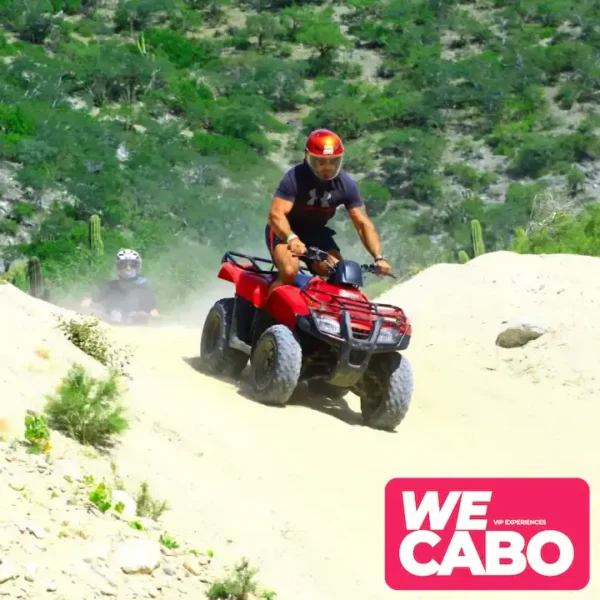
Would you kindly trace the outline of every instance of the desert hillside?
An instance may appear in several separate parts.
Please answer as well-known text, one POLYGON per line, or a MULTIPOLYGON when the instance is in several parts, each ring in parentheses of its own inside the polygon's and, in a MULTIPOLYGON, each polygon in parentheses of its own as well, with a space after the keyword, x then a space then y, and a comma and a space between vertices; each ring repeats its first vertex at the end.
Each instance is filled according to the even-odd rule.
POLYGON ((548 386, 567 386, 568 394, 600 394, 600 375, 597 368, 596 349, 600 348, 600 281, 592 274, 600 272, 600 258, 570 254, 522 255, 503 251, 483 255, 465 265, 442 264, 434 265, 405 283, 379 296, 378 300, 400 305, 406 310, 415 324, 414 344, 428 346, 433 342, 451 355, 448 359, 452 364, 463 363, 466 369, 476 365, 548 386), (505 329, 525 324, 544 334, 522 347, 506 348, 495 344, 498 334, 505 329))
MULTIPOLYGON (((355 179, 384 240, 385 252, 401 277, 438 262, 456 263, 481 252, 471 241, 471 222, 479 222, 484 249, 600 254, 593 232, 599 216, 598 15, 595 2, 512 0, 414 0, 88 0, 3 0, 0 4, 0 268, 21 290, 28 287, 20 272, 21 259, 39 258, 46 292, 63 305, 72 293, 78 297, 112 271, 114 254, 121 247, 135 247, 145 257, 145 273, 153 279, 162 308, 173 312, 210 281, 225 249, 264 253, 263 230, 269 202, 285 168, 302 160, 305 136, 316 127, 332 127, 346 144, 345 168, 355 179), (89 218, 98 215, 102 227, 89 237, 89 218)), ((344 215, 334 221, 340 245, 357 258, 366 257, 344 215)))
MULTIPOLYGON (((593 490, 600 484, 600 445, 596 431, 599 386, 594 358, 600 351, 599 258, 559 254, 535 256, 496 251, 462 264, 438 264, 393 288, 378 299, 403 306, 413 322, 414 338, 405 354, 415 370, 415 395, 407 417, 394 434, 363 428, 357 398, 350 394, 344 401, 319 401, 302 390, 284 410, 252 402, 245 381, 220 381, 196 369, 202 314, 197 328, 176 326, 111 329, 109 335, 115 348, 129 348, 131 355, 122 384, 129 425, 108 451, 93 451, 52 430, 52 447, 32 456, 23 441, 23 412, 30 407, 41 411, 43 393, 49 393, 75 360, 92 368, 92 363, 54 329, 56 308, 6 285, 0 287, 2 331, 11 331, 12 355, 5 347, 0 369, 0 416, 11 421, 2 447, 3 493, 12 500, 2 517, 1 570, 8 562, 14 577, 0 584, 0 589, 16 597, 57 585, 66 598, 97 598, 104 592, 122 588, 125 597, 199 597, 209 593, 209 581, 233 572, 225 569, 244 555, 260 569, 258 579, 281 600, 384 599, 397 597, 383 582, 383 489, 394 476, 574 476, 586 478, 592 488, 592 514, 600 508, 593 490), (152 494, 170 505, 155 521, 135 516, 125 519, 113 507, 103 514, 88 496, 102 478, 124 482, 125 492, 134 497, 141 482, 147 481, 152 494), (134 535, 144 537, 153 575, 132 576, 118 566, 126 551, 118 546, 134 535), (66 466, 60 459, 76 460, 83 475, 93 474, 94 481, 63 476, 66 466), (36 563, 41 574, 28 581, 28 562, 36 563), (26 524, 45 528, 46 537, 40 541, 26 524), (509 344, 528 331, 533 339, 524 345, 509 344), (134 519, 147 524, 141 532, 127 523, 134 519), (85 530, 91 539, 85 540, 71 530, 85 530), (95 565, 107 578, 100 576, 83 565, 95 565), (44 552, 39 544, 61 552, 44 552)), ((592 521, 592 573, 599 571, 600 531, 592 521)), ((579 597, 597 599, 600 587, 594 577, 579 597)), ((220 288, 198 299, 207 304, 224 294, 220 288)), ((516 600, 536 598, 534 593, 512 592, 516 600)), ((259 587, 254 594, 261 598, 275 597, 259 587)), ((460 593, 460 598, 479 598, 478 593, 460 593)), ((403 593, 403 597, 416 600, 420 593, 403 593)), ((555 592, 555 598, 570 598, 570 593, 555 592)), ((446 599, 448 592, 429 595, 446 599)))

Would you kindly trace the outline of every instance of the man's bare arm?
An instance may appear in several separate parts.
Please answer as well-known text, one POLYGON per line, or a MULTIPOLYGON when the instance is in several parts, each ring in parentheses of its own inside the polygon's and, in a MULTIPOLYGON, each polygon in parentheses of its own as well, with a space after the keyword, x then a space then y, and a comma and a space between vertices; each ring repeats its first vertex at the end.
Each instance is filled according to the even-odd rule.
POLYGON ((364 206, 348 209, 348 213, 354 225, 363 244, 372 256, 375 257, 382 254, 380 239, 375 227, 368 215, 364 206))
POLYGON ((291 210, 294 203, 276 196, 273 199, 268 216, 268 223, 279 238, 286 241, 288 237, 292 232, 287 216, 287 215, 291 210))

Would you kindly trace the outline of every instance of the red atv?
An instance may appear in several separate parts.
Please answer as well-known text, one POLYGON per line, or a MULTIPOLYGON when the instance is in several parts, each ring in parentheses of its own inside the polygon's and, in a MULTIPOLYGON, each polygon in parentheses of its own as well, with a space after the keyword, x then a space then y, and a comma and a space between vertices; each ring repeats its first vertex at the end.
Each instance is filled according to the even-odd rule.
MULTIPOLYGON (((269 285, 277 275, 274 261, 226 251, 218 277, 235 283, 235 296, 218 300, 207 314, 201 338, 201 359, 209 373, 235 377, 240 375, 249 360, 251 386, 258 399, 266 404, 285 405, 300 381, 306 381, 312 391, 331 398, 341 398, 350 390, 361 399, 361 411, 366 424, 377 429, 394 430, 407 414, 413 391, 412 365, 398 351, 408 348, 411 336, 411 324, 402 309, 388 304, 373 304, 359 288, 363 285, 363 272, 377 273, 377 265, 362 265, 350 260, 339 261, 326 278, 312 274, 301 266, 293 284, 278 287, 268 296, 269 285), (260 269, 259 262, 267 263, 271 268, 260 269), (247 259, 244 265, 236 259, 247 259)), ((327 252, 310 247, 302 258, 306 260, 327 260, 327 252)))

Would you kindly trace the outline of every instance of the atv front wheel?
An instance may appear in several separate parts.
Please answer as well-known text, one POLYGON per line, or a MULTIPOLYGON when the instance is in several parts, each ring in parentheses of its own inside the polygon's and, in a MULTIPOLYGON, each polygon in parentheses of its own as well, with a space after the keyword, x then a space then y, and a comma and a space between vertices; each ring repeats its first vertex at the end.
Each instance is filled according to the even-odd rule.
POLYGON ((412 367, 406 358, 396 352, 388 354, 374 355, 368 370, 365 374, 364 381, 360 395, 361 403, 361 410, 365 424, 372 428, 392 431, 399 425, 406 415, 410 405, 414 388, 412 367))
POLYGON ((330 384, 321 379, 312 379, 307 382, 309 390, 316 394, 324 396, 334 400, 342 399, 348 391, 348 389, 330 384))
POLYGON ((302 353, 301 348, 293 333, 287 326, 278 324, 267 328, 260 337, 252 353, 250 379, 252 388, 258 399, 265 404, 276 405, 285 405, 293 393, 298 383, 302 361, 302 353))
POLYGON ((210 373, 234 377, 238 376, 244 369, 248 361, 248 356, 242 351, 229 347, 228 343, 234 308, 234 298, 225 298, 216 302, 211 309, 206 317, 202 333, 200 351, 202 361, 210 373))

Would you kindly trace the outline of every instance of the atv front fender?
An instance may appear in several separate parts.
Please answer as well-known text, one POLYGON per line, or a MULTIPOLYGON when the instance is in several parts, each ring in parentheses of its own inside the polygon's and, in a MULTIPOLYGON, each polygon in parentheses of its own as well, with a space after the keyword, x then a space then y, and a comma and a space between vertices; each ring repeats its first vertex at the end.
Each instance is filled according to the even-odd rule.
POLYGON ((273 317, 276 322, 284 324, 294 331, 296 328, 298 316, 309 316, 310 314, 306 297, 299 288, 289 285, 285 285, 277 288, 270 294, 262 308, 273 317))

